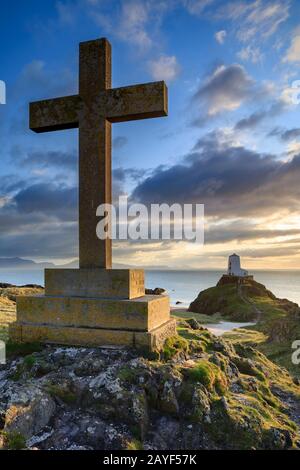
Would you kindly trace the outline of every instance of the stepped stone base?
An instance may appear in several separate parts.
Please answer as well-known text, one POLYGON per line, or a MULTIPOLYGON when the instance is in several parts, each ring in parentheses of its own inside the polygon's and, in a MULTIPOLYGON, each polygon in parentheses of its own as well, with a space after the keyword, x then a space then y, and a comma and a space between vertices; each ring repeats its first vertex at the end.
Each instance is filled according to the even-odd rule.
POLYGON ((138 331, 105 329, 97 328, 66 327, 47 325, 14 323, 10 325, 10 337, 12 341, 19 342, 38 342, 54 344, 80 346, 88 347, 107 346, 121 346, 134 347, 153 351, 161 349, 165 341, 168 337, 176 335, 176 321, 172 319, 149 332, 138 331))
POLYGON ((21 296, 17 298, 17 318, 19 323, 26 324, 35 324, 72 327, 101 328, 110 329, 119 329, 139 331, 149 331, 159 326, 169 320, 169 300, 168 296, 144 296, 137 299, 129 300, 119 300, 95 298, 46 296, 21 296))
POLYGON ((17 298, 17 321, 10 326, 10 337, 12 341, 21 342, 41 342, 71 345, 94 346, 134 346, 152 350, 161 348, 166 338, 176 334, 176 322, 170 319, 169 297, 165 295, 144 295, 144 274, 142 270, 66 269, 45 271, 45 296, 21 296, 17 298))

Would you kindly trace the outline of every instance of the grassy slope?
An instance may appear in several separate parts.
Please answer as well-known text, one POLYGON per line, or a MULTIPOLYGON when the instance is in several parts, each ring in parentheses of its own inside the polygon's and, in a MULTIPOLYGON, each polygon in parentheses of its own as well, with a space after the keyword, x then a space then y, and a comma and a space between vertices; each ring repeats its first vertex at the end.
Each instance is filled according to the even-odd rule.
MULTIPOLYGON (((292 342, 297 339, 300 339, 300 318, 297 319, 293 312, 296 308, 295 304, 284 300, 278 299, 262 285, 252 281, 248 281, 242 288, 242 296, 235 284, 229 284, 221 285, 207 289, 200 294, 198 298, 198 308, 202 306, 205 313, 221 312, 224 319, 234 321, 257 321, 256 325, 248 328, 235 330, 225 334, 225 337, 236 343, 247 344, 256 348, 262 352, 271 360, 290 371, 294 376, 300 378, 300 366, 294 365, 291 360, 292 352, 292 342)), ((190 311, 190 317, 195 316, 190 311)))
POLYGON ((224 319, 234 321, 256 321, 258 316, 257 310, 262 312, 265 320, 276 318, 286 315, 286 306, 287 302, 276 298, 262 285, 253 281, 248 281, 239 289, 235 283, 230 284, 218 285, 205 290, 201 292, 196 300, 192 303, 190 308, 192 312, 201 313, 207 315, 212 315, 217 313, 221 314, 224 319))
POLYGON ((292 363, 291 358, 293 350, 292 349, 292 344, 295 339, 300 339, 300 320, 296 324, 286 316, 286 322, 293 324, 293 334, 292 334, 285 338, 283 337, 279 340, 270 338, 270 329, 274 328, 275 320, 272 325, 262 322, 252 327, 241 329, 237 329, 225 334, 224 338, 228 339, 235 344, 245 344, 254 347, 263 353, 272 361, 280 366, 285 368, 295 377, 300 378, 300 366, 292 363))

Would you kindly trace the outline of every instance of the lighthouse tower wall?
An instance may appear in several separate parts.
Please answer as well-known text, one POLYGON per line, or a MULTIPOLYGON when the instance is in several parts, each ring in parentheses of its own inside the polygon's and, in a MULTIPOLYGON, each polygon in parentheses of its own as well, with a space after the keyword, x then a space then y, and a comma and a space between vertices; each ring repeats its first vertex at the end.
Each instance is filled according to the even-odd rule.
POLYGON ((248 276, 248 271, 241 268, 240 258, 238 255, 234 254, 230 256, 229 255, 228 265, 228 269, 227 273, 229 276, 233 276, 244 277, 248 276))

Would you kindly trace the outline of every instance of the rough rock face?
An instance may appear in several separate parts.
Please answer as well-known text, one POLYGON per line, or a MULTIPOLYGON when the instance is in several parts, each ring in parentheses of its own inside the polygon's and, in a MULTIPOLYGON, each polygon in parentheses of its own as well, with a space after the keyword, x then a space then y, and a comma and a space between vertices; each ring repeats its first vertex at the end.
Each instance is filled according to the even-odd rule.
POLYGON ((145 294, 148 295, 161 295, 165 293, 166 293, 165 289, 157 287, 153 289, 147 288, 145 290, 145 294))
POLYGON ((136 352, 126 350, 47 347, 41 351, 11 360, 0 369, 0 426, 1 446, 8 448, 73 449, 226 449, 282 449, 300 446, 299 428, 289 418, 290 409, 271 392, 271 387, 275 384, 278 395, 289 396, 289 406, 298 402, 300 391, 285 371, 280 369, 255 350, 239 346, 238 353, 230 343, 213 336, 206 330, 199 330, 187 328, 181 331, 189 340, 179 336, 168 340, 161 356, 151 360, 138 356, 136 352))

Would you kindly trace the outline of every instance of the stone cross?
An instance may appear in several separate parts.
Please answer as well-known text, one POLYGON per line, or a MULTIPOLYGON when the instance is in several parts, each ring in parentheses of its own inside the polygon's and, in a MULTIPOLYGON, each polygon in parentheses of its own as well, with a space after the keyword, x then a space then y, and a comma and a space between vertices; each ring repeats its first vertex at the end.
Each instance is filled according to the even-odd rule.
POLYGON ((111 123, 164 116, 168 114, 167 93, 167 88, 164 82, 157 82, 118 88, 111 88, 111 44, 104 38, 96 40, 80 43, 79 72, 79 95, 69 96, 30 103, 30 129, 38 133, 75 128, 79 128, 79 258, 80 268, 103 268, 110 269, 112 265, 112 252, 111 239, 101 240, 97 238, 96 231, 97 220, 96 209, 100 204, 112 202, 111 152, 111 123))

